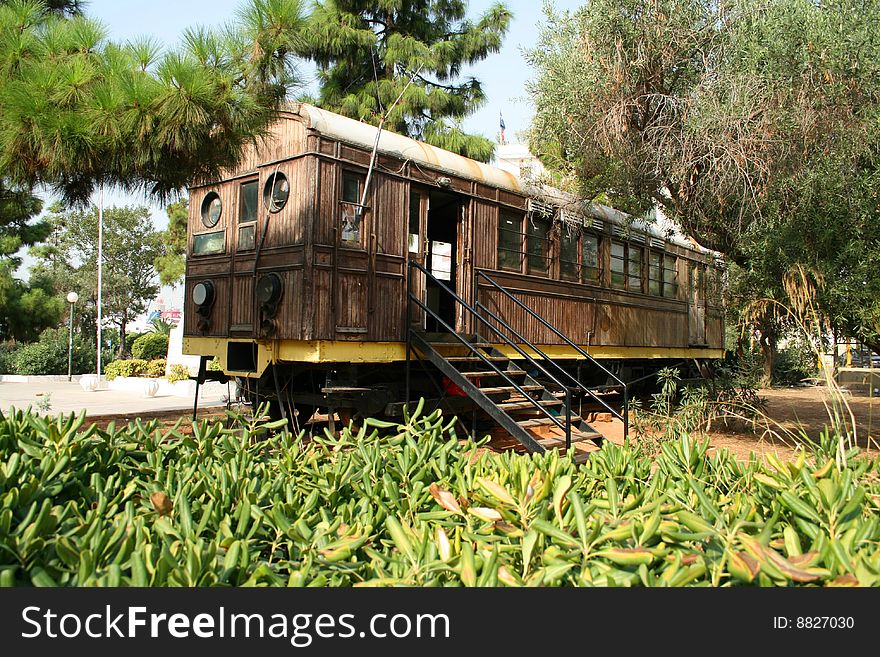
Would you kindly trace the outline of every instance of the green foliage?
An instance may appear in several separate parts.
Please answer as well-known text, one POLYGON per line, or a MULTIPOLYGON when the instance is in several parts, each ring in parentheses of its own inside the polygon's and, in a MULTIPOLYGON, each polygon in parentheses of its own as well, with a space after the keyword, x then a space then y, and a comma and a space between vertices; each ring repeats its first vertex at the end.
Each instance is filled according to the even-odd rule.
MULTIPOLYGON (((58 375, 67 373, 68 365, 69 331, 65 328, 43 330, 37 342, 20 346, 8 359, 11 373, 22 375, 58 375)), ((72 355, 72 370, 74 374, 94 372, 95 366, 95 346, 78 334, 74 334, 72 355)))
POLYGON ((143 375, 152 378, 160 378, 165 376, 166 365, 167 361, 163 358, 159 358, 148 361, 143 375))
POLYGON ((4 454, 0 482, 0 584, 64 586, 305 586, 401 585, 506 586, 877 585, 880 581, 880 521, 877 516, 880 461, 851 451, 840 470, 820 449, 817 463, 803 453, 794 463, 737 461, 724 451, 709 456, 708 444, 686 439, 665 444, 655 462, 626 447, 607 446, 581 467, 553 451, 544 455, 491 454, 472 442, 460 443, 450 422, 438 413, 413 416, 402 426, 368 420, 358 433, 346 428, 340 437, 320 436, 311 441, 276 431, 280 426, 233 416, 225 423, 200 422, 189 436, 163 430, 156 421, 107 430, 84 428, 84 416, 48 420, 19 411, 0 417, 0 454, 4 454))
MULTIPOLYGON (((874 264, 880 254, 880 213, 878 199, 880 140, 880 0, 816 3, 803 0, 736 0, 717 4, 691 0, 662 0, 648 4, 635 0, 592 0, 575 13, 549 13, 538 46, 528 55, 538 74, 531 89, 537 108, 531 144, 549 165, 591 199, 603 194, 617 207, 640 215, 657 205, 703 245, 720 251, 741 267, 746 301, 764 298, 791 303, 783 278, 801 266, 825 279, 816 297, 821 311, 835 330, 868 342, 880 352, 880 271, 874 264)), ((768 320, 756 325, 770 341, 764 353, 769 365, 781 331, 768 320)))
POLYGON ((303 24, 301 0, 252 0, 237 21, 219 33, 198 27, 185 31, 179 51, 167 50, 149 36, 121 44, 111 42, 103 25, 82 15, 47 13, 39 2, 19 0, 0 4, 0 174, 28 190, 36 184, 47 185, 67 198, 85 202, 98 184, 115 185, 129 191, 144 190, 166 197, 196 180, 218 179, 221 170, 235 166, 246 147, 264 134, 296 82, 291 60, 303 24))
POLYGON ((127 333, 125 343, 126 341, 126 353, 131 354, 134 342, 141 337, 149 333, 132 332, 134 333, 127 333))
POLYGON ((165 207, 169 220, 168 228, 160 234, 162 253, 155 258, 154 265, 159 274, 161 285, 173 285, 182 281, 185 271, 185 261, 188 214, 188 199, 184 198, 165 207))
POLYGON ((64 299, 53 297, 53 290, 46 286, 45 281, 35 280, 28 284, 14 277, 22 261, 19 253, 22 248, 31 246, 43 240, 50 234, 51 227, 48 221, 33 219, 42 210, 42 202, 25 189, 15 186, 9 187, 0 170, 0 340, 34 341, 43 329, 57 325, 64 308, 64 299))
POLYGON ((191 376, 188 368, 181 364, 173 364, 170 368, 167 378, 171 383, 179 381, 188 380, 191 376))
POLYGON ((787 342, 784 347, 780 349, 778 356, 774 374, 774 382, 783 385, 792 385, 816 378, 818 374, 818 362, 815 347, 801 337, 795 337, 787 342))
POLYGON ((386 128, 483 161, 491 159, 494 147, 486 137, 465 134, 456 123, 485 103, 485 93, 476 77, 458 82, 463 67, 478 62, 499 51, 513 15, 506 6, 497 2, 475 21, 467 19, 467 2, 463 0, 384 0, 372 4, 358 0, 335 0, 316 3, 308 23, 307 41, 299 52, 318 63, 321 87, 316 103, 324 108, 375 125, 388 112, 386 128))
POLYGON ((149 362, 142 359, 119 359, 111 362, 104 367, 104 374, 109 382, 118 377, 135 377, 145 375, 148 370, 149 362))
POLYGON ((150 360, 160 358, 165 358, 167 355, 169 339, 167 335, 160 333, 148 333, 135 340, 132 346, 132 355, 137 359, 150 360))
POLYGON ((19 344, 7 342, 4 342, 0 344, 0 374, 7 374, 12 373, 12 366, 14 353, 22 346, 19 344))
POLYGON ((632 414, 632 428, 648 452, 656 453, 662 443, 692 435, 698 435, 711 430, 713 424, 721 424, 726 427, 738 424, 755 425, 758 420, 764 417, 767 402, 758 395, 756 383, 742 377, 719 361, 715 366, 714 377, 710 379, 682 380, 678 368, 663 368, 657 374, 658 392, 652 394, 647 406, 643 407, 639 400, 633 401, 632 414))
MULTIPOLYGON (((105 207, 103 214, 103 284, 102 313, 105 320, 112 322, 118 330, 118 356, 124 356, 128 349, 122 349, 122 339, 129 345, 126 333, 127 324, 146 310, 147 305, 159 291, 153 262, 161 250, 159 233, 153 228, 149 207, 105 207)), ((57 281, 57 287, 91 291, 97 289, 97 252, 98 212, 96 208, 85 210, 69 210, 60 205, 54 205, 47 220, 53 226, 53 245, 51 251, 39 253, 43 274, 57 281)), ((88 315, 89 321, 83 324, 83 330, 96 331, 97 300, 94 292, 82 295, 77 311, 88 315)))
POLYGON ((222 367, 218 359, 215 357, 207 364, 207 369, 211 371, 222 371, 222 367))
POLYGON ((169 320, 165 320, 160 317, 154 317, 150 323, 150 328, 152 332, 158 333, 166 336, 170 336, 171 330, 174 328, 175 324, 169 320))

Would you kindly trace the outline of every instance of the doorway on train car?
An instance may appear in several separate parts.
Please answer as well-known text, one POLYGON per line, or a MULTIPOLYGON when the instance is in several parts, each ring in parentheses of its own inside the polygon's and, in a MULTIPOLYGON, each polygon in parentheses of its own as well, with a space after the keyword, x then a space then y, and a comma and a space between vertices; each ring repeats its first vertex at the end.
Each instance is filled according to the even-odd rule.
POLYGON ((691 262, 688 266, 689 335, 689 346, 702 346, 706 344, 706 297, 705 286, 706 282, 705 265, 691 262))
POLYGON ((424 246, 424 266, 438 281, 428 278, 424 284, 424 297, 426 306, 438 316, 439 320, 429 314, 425 319, 424 329, 428 333, 442 333, 450 331, 447 327, 456 328, 456 305, 454 299, 441 288, 441 284, 461 295, 461 291, 457 288, 458 246, 459 225, 462 213, 462 202, 458 195, 444 191, 428 190, 424 246))

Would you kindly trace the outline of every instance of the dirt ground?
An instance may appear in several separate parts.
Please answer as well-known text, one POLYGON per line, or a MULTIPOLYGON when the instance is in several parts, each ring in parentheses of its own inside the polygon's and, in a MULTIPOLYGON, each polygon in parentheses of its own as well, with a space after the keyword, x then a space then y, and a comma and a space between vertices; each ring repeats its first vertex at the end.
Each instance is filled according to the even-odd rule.
MULTIPOLYGON (((738 458, 748 458, 750 451, 761 455, 767 452, 776 452, 781 457, 793 457, 796 445, 802 440, 798 437, 803 431, 810 439, 817 440, 825 429, 830 426, 834 405, 828 390, 825 386, 763 389, 759 395, 767 401, 768 425, 776 435, 760 429, 756 432, 742 430, 736 431, 713 430, 710 435, 712 447, 726 448, 738 458)), ((876 451, 880 445, 880 398, 857 393, 853 393, 843 390, 842 414, 849 427, 855 421, 857 443, 865 450, 876 451)))
MULTIPOLYGON (((725 448, 739 459, 748 459, 751 453, 761 456, 772 451, 782 458, 794 458, 797 445, 803 440, 799 438, 802 431, 812 439, 818 439, 822 431, 830 424, 829 411, 833 406, 827 389, 823 386, 767 389, 760 391, 760 396, 766 400, 768 421, 765 428, 754 431, 747 427, 727 428, 715 426, 708 434, 713 449, 725 448)), ((858 443, 869 451, 880 450, 880 397, 873 397, 844 391, 844 398, 855 420, 858 443)), ((622 424, 604 413, 586 419, 611 442, 622 443, 622 424)), ((178 411, 162 412, 141 413, 141 420, 157 419, 168 428, 180 420, 182 432, 187 432, 191 424, 191 414, 178 411)), ((495 450, 506 450, 519 445, 504 432, 494 432, 489 448, 495 450)), ((88 419, 104 428, 112 421, 118 426, 135 418, 130 414, 96 416, 88 419)), ((218 419, 224 416, 223 408, 199 410, 198 419, 218 419)), ((578 446, 585 451, 596 449, 591 442, 578 446)), ((467 431, 462 425, 462 434, 467 431)))

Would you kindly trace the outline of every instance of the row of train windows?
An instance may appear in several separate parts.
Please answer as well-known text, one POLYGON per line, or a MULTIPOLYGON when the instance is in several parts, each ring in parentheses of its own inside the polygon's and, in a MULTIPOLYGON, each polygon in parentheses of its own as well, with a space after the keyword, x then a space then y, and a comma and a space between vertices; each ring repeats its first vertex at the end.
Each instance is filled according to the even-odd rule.
MULTIPOLYGON (((238 197, 238 233, 237 250, 251 250, 255 248, 256 223, 258 218, 259 188, 259 180, 253 180, 240 183, 238 197)), ((290 195, 290 185, 285 175, 277 171, 268 177, 264 189, 264 203, 268 212, 275 213, 284 208, 290 195)), ((223 253, 226 249, 226 229, 221 229, 210 232, 195 234, 193 238, 193 254, 200 255, 223 253)), ((223 211, 221 199, 217 191, 209 191, 203 199, 200 211, 202 224, 206 228, 214 228, 218 223, 223 211)))
MULTIPOLYGON (((498 241, 498 269, 521 272, 525 263, 525 273, 547 276, 550 272, 551 220, 533 217, 529 218, 523 231, 523 216, 502 212, 500 217, 498 241)), ((602 257, 600 236, 580 230, 563 227, 559 239, 559 277, 564 280, 598 284, 602 282, 602 257)), ((612 239, 609 246, 610 286, 616 289, 645 292, 644 269, 644 247, 612 239)), ((647 263, 647 294, 675 298, 678 292, 676 257, 649 249, 647 263)))

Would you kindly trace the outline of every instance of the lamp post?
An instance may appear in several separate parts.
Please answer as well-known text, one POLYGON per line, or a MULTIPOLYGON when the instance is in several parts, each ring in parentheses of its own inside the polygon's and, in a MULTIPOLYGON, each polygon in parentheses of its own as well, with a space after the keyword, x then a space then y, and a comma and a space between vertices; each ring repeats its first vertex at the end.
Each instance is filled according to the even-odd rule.
POLYGON ((72 381, 72 341, 73 319, 75 304, 78 300, 78 294, 74 291, 67 293, 67 301, 71 304, 69 322, 69 337, 68 360, 68 381, 72 381))

